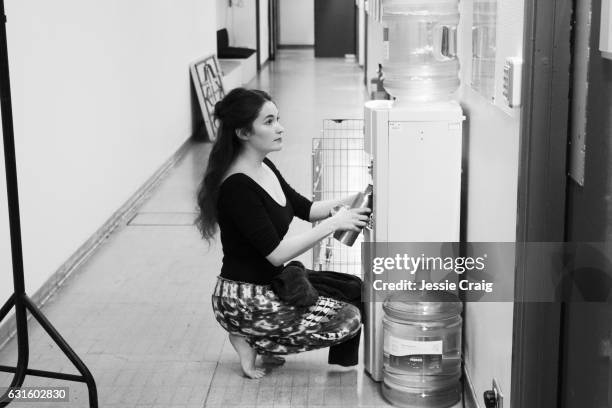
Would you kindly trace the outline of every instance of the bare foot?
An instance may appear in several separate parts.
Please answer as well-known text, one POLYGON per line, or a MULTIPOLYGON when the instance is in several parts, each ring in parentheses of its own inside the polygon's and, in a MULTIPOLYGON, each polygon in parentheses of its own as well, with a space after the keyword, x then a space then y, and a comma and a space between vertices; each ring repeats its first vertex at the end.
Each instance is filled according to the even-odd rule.
POLYGON ((249 345, 244 337, 236 335, 229 334, 229 338, 230 342, 236 351, 240 359, 240 363, 245 376, 252 379, 257 379, 263 377, 266 373, 264 369, 256 368, 255 365, 255 361, 257 354, 255 350, 249 345))
POLYGON ((286 362, 285 358, 273 355, 261 355, 261 360, 263 364, 278 365, 282 365, 286 362))

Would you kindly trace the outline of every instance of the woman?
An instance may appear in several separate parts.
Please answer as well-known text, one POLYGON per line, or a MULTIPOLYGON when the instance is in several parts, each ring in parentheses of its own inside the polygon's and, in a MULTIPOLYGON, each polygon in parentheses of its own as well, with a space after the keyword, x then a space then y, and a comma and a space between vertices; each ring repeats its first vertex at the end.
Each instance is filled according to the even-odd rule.
POLYGON ((283 270, 284 263, 312 248, 316 243, 338 230, 358 230, 367 223, 369 209, 353 210, 342 208, 332 215, 332 210, 340 205, 351 204, 352 196, 339 200, 311 202, 291 188, 271 161, 265 157, 271 152, 282 150, 284 129, 279 122, 278 109, 268 94, 262 91, 239 88, 231 91, 215 105, 215 117, 219 124, 217 139, 211 151, 207 168, 198 193, 199 216, 196 223, 207 242, 214 238, 218 224, 223 248, 223 264, 212 299, 216 319, 229 333, 229 339, 238 354, 244 374, 250 378, 260 378, 266 372, 255 367, 256 354, 261 354, 264 362, 283 363, 283 359, 276 356, 336 345, 350 338, 360 331, 360 313, 357 307, 331 298, 320 296, 315 305, 308 308, 295 307, 281 301, 271 289, 270 281, 283 270), (286 237, 286 232, 294 215, 308 221, 324 220, 307 232, 286 237))

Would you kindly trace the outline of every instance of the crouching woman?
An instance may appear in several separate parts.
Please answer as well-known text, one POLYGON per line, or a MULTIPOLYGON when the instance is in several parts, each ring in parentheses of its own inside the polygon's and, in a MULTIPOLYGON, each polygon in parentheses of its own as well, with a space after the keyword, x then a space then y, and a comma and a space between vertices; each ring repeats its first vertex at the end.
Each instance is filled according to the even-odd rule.
POLYGON ((231 91, 215 105, 215 117, 219 125, 218 131, 198 193, 199 216, 196 223, 203 237, 208 241, 215 238, 218 226, 223 252, 222 266, 212 298, 212 305, 216 319, 229 334, 229 339, 238 354, 244 375, 251 378, 260 378, 266 372, 254 364, 259 353, 265 362, 282 363, 283 359, 277 356, 337 345, 350 339, 360 331, 361 322, 360 310, 354 305, 331 297, 319 296, 313 306, 301 307, 282 301, 271 288, 271 281, 283 271, 284 264, 313 247, 317 243, 336 231, 349 230, 357 231, 367 223, 369 209, 342 209, 333 215, 331 209, 340 204, 351 204, 352 196, 337 200, 312 202, 295 191, 285 180, 273 163, 266 157, 269 153, 282 150, 285 129, 280 125, 278 108, 269 95, 263 91, 238 88, 231 91), (286 236, 290 224, 294 216, 310 222, 322 220, 317 226, 303 233, 286 236))

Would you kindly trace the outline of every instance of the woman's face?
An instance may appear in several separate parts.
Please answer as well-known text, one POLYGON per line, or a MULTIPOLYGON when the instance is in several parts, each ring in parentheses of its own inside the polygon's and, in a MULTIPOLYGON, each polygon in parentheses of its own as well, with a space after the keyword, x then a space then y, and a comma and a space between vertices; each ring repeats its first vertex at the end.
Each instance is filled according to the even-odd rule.
POLYGON ((263 106, 258 116, 253 123, 251 132, 248 133, 248 138, 244 141, 256 150, 265 154, 274 151, 278 151, 282 149, 282 138, 284 130, 279 121, 278 109, 274 103, 270 101, 266 101, 263 106))

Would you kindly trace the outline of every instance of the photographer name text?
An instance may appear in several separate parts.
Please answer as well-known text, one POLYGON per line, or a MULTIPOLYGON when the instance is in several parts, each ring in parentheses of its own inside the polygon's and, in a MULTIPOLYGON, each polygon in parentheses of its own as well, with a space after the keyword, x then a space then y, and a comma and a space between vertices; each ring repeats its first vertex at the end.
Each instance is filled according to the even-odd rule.
POLYGON ((398 282, 387 282, 380 280, 374 280, 372 284, 375 291, 419 291, 423 290, 438 291, 454 291, 458 289, 464 291, 482 291, 490 294, 493 290, 493 283, 482 280, 478 282, 472 282, 464 279, 457 282, 451 282, 447 280, 440 282, 430 282, 423 280, 419 282, 407 280, 402 280, 398 282))

